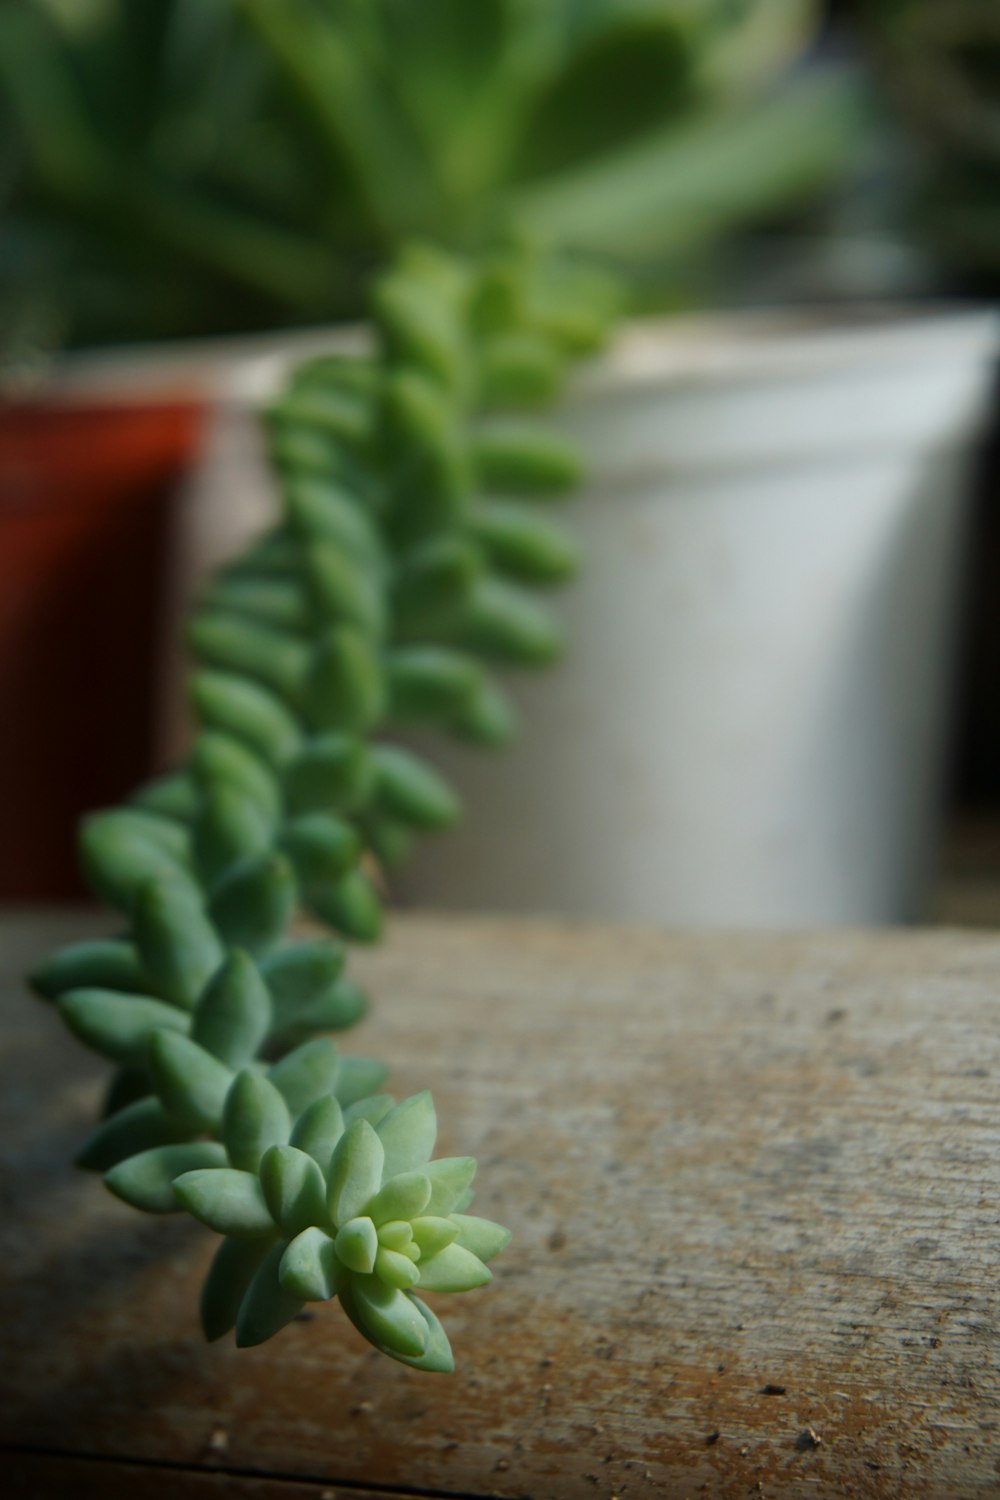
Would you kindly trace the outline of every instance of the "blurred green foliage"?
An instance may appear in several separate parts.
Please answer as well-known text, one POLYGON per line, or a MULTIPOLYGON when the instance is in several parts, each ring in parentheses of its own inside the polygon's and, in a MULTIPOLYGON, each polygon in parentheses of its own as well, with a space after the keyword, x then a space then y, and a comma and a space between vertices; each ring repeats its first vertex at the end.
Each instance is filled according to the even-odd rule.
POLYGON ((850 155, 860 112, 852 78, 825 66, 791 69, 815 35, 817 0, 6 0, 0 11, 0 317, 8 347, 186 335, 336 319, 357 314, 368 275, 410 234, 470 249, 512 235, 607 256, 619 265, 671 267, 732 228, 820 191, 850 155))
POLYGON ((918 184, 914 195, 915 231, 946 266, 995 289, 1000 285, 1000 5, 994 0, 868 0, 859 13, 867 23, 887 93, 909 133, 918 184))

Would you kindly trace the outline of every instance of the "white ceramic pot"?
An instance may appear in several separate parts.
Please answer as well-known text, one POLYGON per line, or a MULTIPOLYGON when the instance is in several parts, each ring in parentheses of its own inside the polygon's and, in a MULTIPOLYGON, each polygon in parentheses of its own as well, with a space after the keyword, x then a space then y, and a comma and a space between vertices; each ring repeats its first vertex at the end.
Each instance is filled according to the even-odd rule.
POLYGON ((625 333, 609 358, 581 374, 562 420, 590 454, 592 480, 564 513, 585 545, 586 569, 563 600, 569 652, 559 668, 513 686, 524 723, 518 744, 497 754, 434 744, 434 758, 462 790, 466 813, 459 828, 424 844, 398 886, 401 897, 425 904, 671 923, 777 927, 912 919, 922 912, 938 825, 970 458, 983 425, 999 338, 995 317, 972 313, 874 317, 854 325, 752 315, 641 325, 625 333))
MULTIPOLYGON (((520 740, 500 753, 466 750, 435 738, 427 748, 464 794, 465 816, 457 830, 422 843, 411 867, 394 881, 399 898, 424 904, 674 923, 785 926, 911 919, 922 912, 938 823, 970 459, 984 420, 1000 332, 994 315, 887 311, 850 322, 801 315, 713 317, 640 324, 623 332, 610 355, 581 372, 560 420, 590 455, 591 483, 564 511, 587 553, 584 573, 562 600, 570 650, 559 668, 510 682, 524 720, 520 740)), ((174 629, 207 570, 239 549, 273 514, 273 487, 261 455, 252 407, 280 387, 290 363, 331 347, 359 347, 357 330, 232 340, 83 362, 64 377, 69 388, 200 389, 215 403, 203 463, 191 486, 177 550, 174 629)), ((180 664, 171 646, 161 740, 168 763, 186 744, 180 664)))

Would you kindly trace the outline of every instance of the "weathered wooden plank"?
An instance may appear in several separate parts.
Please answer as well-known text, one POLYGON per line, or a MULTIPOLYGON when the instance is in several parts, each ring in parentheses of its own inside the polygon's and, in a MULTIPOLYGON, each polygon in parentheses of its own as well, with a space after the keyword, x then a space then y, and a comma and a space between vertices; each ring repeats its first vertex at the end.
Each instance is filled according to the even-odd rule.
POLYGON ((213 1464, 213 1433, 226 1433, 226 1464, 233 1472, 450 1494, 579 1497, 670 1495, 983 1496, 1000 1493, 1000 1372, 998 1366, 1000 939, 987 934, 900 932, 775 938, 643 933, 525 923, 397 919, 387 946, 356 961, 378 995, 377 1014, 349 1042, 391 1060, 397 1093, 431 1085, 444 1123, 442 1148, 481 1156, 480 1209, 516 1230, 489 1290, 440 1300, 462 1371, 454 1378, 420 1376, 373 1355, 330 1307, 256 1351, 201 1344, 195 1323, 195 1291, 212 1247, 194 1224, 141 1219, 66 1165, 95 1100, 97 1072, 40 1005, 18 1001, 12 976, 33 953, 80 932, 79 918, 9 920, 3 944, 3 1155, 5 1159, 0 1438, 54 1452, 197 1467, 213 1464))

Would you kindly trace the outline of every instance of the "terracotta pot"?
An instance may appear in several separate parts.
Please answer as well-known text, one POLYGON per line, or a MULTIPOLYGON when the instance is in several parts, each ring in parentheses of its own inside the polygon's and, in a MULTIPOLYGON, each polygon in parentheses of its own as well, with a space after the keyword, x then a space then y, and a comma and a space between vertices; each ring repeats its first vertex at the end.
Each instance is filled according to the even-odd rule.
POLYGON ((156 660, 172 491, 197 451, 201 404, 188 401, 102 402, 36 401, 0 405, 0 767, 0 899, 73 897, 81 892, 74 861, 74 825, 82 811, 117 800, 152 770, 156 660))

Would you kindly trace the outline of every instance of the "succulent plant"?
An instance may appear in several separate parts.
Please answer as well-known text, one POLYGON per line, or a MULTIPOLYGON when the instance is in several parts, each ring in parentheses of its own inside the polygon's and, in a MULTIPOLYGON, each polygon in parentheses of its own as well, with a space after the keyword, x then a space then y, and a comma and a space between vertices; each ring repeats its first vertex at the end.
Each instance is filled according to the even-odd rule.
POLYGON ((786 210, 824 188, 850 158, 858 117, 855 81, 824 64, 784 76, 815 35, 819 0, 295 0, 24 0, 0 9, 0 195, 7 230, 0 251, 0 303, 9 346, 195 334, 357 315, 372 266, 384 265, 408 237, 425 235, 464 251, 495 245, 499 228, 609 253, 622 263, 683 254, 695 257, 732 227, 786 210))
POLYGON ((92 814, 81 828, 81 863, 90 886, 127 924, 124 935, 74 944, 41 963, 31 978, 80 1040, 116 1065, 103 1119, 79 1155, 124 1201, 153 1214, 185 1209, 225 1236, 207 1281, 201 1312, 210 1339, 235 1326, 240 1344, 266 1340, 307 1301, 338 1297, 349 1318, 380 1350, 426 1371, 452 1367, 447 1337, 416 1291, 463 1291, 490 1279, 485 1263, 506 1244, 506 1230, 467 1214, 472 1159, 430 1160, 437 1122, 427 1093, 397 1104, 378 1091, 386 1070, 373 1060, 341 1054, 328 1033, 349 1027, 365 1011, 364 995, 343 973, 344 939, 372 941, 382 926, 378 871, 403 857, 417 834, 446 826, 458 815, 458 800, 432 766, 391 737, 399 727, 421 722, 490 746, 510 736, 514 719, 492 665, 540 666, 559 650, 559 630, 530 590, 568 577, 576 559, 567 535, 542 510, 579 478, 579 456, 529 410, 554 398, 573 357, 599 343, 614 301, 604 280, 514 251, 473 266, 417 245, 377 282, 373 299, 378 345, 369 358, 319 360, 300 370, 265 418, 284 509, 278 524, 216 578, 191 626, 193 703, 201 725, 186 765, 139 791, 128 806, 92 814), (303 909, 335 932, 335 937, 289 938, 289 927, 303 909))

